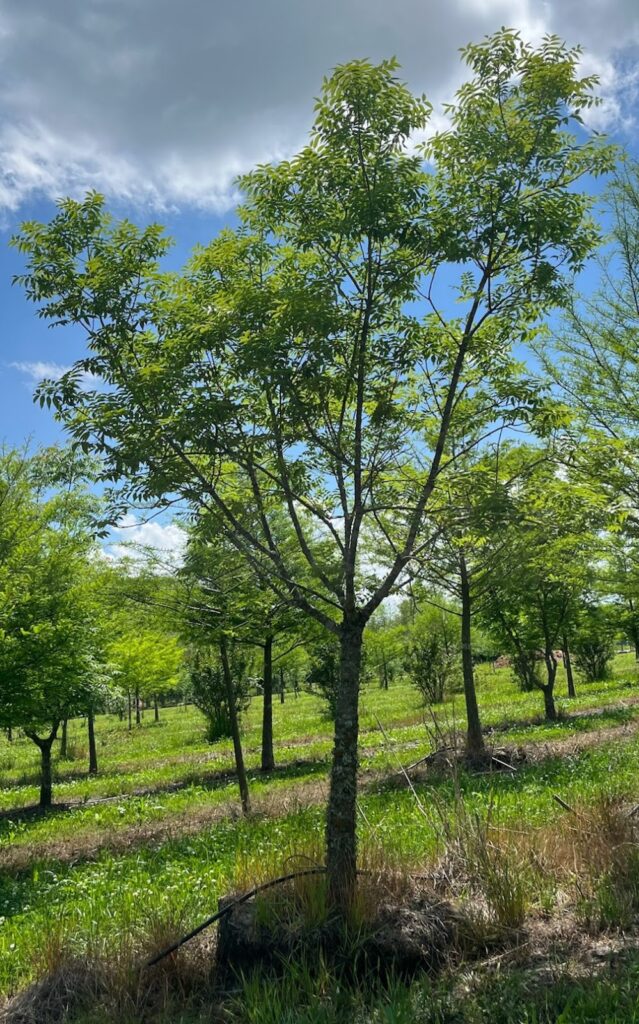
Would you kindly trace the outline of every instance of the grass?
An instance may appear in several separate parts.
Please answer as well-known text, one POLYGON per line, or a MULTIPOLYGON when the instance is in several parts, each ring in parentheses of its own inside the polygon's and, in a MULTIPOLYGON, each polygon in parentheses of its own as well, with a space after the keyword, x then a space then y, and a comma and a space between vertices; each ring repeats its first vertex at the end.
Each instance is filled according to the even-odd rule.
MULTIPOLYGON (((56 761, 55 800, 64 806, 46 817, 23 813, 37 798, 37 750, 25 738, 0 743, 0 993, 11 995, 63 962, 136 964, 145 951, 186 931, 210 913, 222 895, 285 870, 301 856, 318 858, 323 836, 323 804, 331 746, 331 729, 319 699, 306 693, 275 705, 276 771, 264 777, 259 771, 260 706, 254 700, 243 726, 255 813, 247 820, 240 819, 230 743, 205 744, 203 719, 193 707, 165 709, 158 724, 148 713, 141 728, 130 731, 112 715, 97 720, 100 775, 87 776, 83 721, 69 724, 69 745, 76 758, 56 761)), ((455 899, 483 914, 483 927, 518 929, 532 916, 549 916, 557 902, 567 904, 585 930, 634 926, 639 905, 639 865, 634 860, 634 839, 607 846, 633 852, 583 869, 580 892, 558 840, 574 823, 553 797, 555 793, 585 818, 588 808, 619 807, 639 798, 639 688, 633 661, 622 655, 609 682, 578 686, 578 699, 557 701, 566 716, 552 724, 543 723, 541 694, 520 694, 506 670, 480 672, 479 693, 484 726, 498 746, 525 745, 529 756, 515 772, 417 774, 412 793, 396 770, 427 754, 432 742, 414 689, 398 681, 386 692, 369 684, 362 693, 360 839, 363 856, 407 870, 431 870, 434 863, 454 865, 455 899)), ((405 985, 345 987, 331 969, 289 964, 283 978, 247 977, 223 1009, 229 1021, 410 1021, 531 1023, 545 1021, 639 1021, 635 992, 639 961, 630 957, 621 958, 611 978, 563 976, 552 990, 529 969, 516 967, 499 977, 469 967, 463 986, 446 976, 405 985)), ((462 697, 456 696, 434 709, 441 729, 460 730, 463 722, 462 697)), ((206 1020, 183 986, 166 1020, 206 1020)), ((138 994, 126 1005, 131 1021, 163 1018, 140 1009, 138 994)), ((99 999, 108 1020, 126 1019, 116 1015, 99 999)), ((85 1020, 100 1021, 94 1005, 85 1020)))

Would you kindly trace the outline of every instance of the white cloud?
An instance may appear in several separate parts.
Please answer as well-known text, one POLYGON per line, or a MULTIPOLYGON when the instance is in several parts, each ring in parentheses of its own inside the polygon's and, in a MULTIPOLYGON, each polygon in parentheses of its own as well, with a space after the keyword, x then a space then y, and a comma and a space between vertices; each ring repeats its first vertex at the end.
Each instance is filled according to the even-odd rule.
POLYGON ((0 207, 13 211, 33 195, 76 194, 91 186, 106 192, 110 198, 157 207, 196 205, 221 211, 233 202, 233 176, 258 162, 290 153, 304 138, 322 77, 333 65, 355 57, 378 59, 395 53, 412 88, 426 92, 436 104, 449 97, 462 75, 457 48, 507 23, 533 40, 550 31, 587 47, 587 65, 600 71, 606 103, 596 112, 596 126, 627 127, 632 78, 624 58, 639 46, 639 8, 634 0, 434 0, 323 0, 246 0, 241 4, 203 3, 199 0, 90 0, 29 0, 4 6, 0 14, 0 207))
MULTIPOLYGON (((16 361, 9 364, 10 368, 15 369, 26 376, 25 384, 30 391, 45 379, 58 380, 73 367, 59 364, 53 362, 34 360, 36 361, 16 361)), ((103 386, 100 378, 90 373, 84 373, 79 377, 80 386, 83 390, 103 386)))
POLYGON ((70 368, 56 363, 42 361, 24 362, 10 362, 10 367, 15 369, 26 375, 29 379, 30 384, 36 384, 45 379, 59 380, 70 368))
POLYGON ((186 532, 175 522, 164 523, 157 520, 144 521, 130 512, 123 517, 118 525, 111 530, 112 537, 105 543, 104 550, 106 557, 113 560, 130 559, 134 561, 144 561, 151 559, 167 571, 179 567, 182 563, 186 541, 186 532))

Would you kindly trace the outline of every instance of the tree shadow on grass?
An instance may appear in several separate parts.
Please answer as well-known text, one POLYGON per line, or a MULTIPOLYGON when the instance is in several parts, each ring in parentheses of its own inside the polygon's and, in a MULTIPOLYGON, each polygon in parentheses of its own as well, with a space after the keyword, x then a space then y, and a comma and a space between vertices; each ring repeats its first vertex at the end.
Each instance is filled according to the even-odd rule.
MULTIPOLYGON (((167 794, 176 793, 195 787, 207 790, 215 790, 224 788, 236 782, 236 773, 232 770, 225 770, 211 773, 197 772, 190 773, 177 782, 165 782, 155 786, 137 788, 110 796, 97 797, 63 802, 55 802, 52 807, 44 810, 36 805, 32 805, 0 811, 0 838, 8 829, 7 823, 17 824, 107 804, 125 802, 128 798, 159 797, 167 794)), ((282 764, 266 773, 255 767, 247 771, 249 782, 285 780, 293 781, 305 777, 312 777, 326 772, 327 760, 323 759, 298 759, 282 764)))
MULTIPOLYGON (((479 796, 483 801, 494 800, 498 803, 500 795, 525 792, 527 799, 536 798, 543 792, 560 794, 577 782, 584 785, 600 777, 602 770, 602 758, 609 767, 615 756, 629 757, 623 746, 608 737, 605 743, 559 752, 550 749, 545 753, 542 748, 534 759, 520 761, 512 772, 496 765, 491 769, 472 770, 459 760, 446 764, 439 763, 410 773, 411 784, 419 795, 427 801, 429 792, 437 794, 438 800, 453 801, 456 793, 466 796, 479 796)), ((383 794, 395 790, 409 790, 408 782, 402 772, 395 771, 381 780, 373 780, 367 787, 369 791, 383 794)))
POLYGON ((482 730, 488 739, 510 732, 531 731, 531 735, 535 729, 556 729, 568 732, 586 732, 628 723, 639 717, 639 706, 625 705, 620 707, 587 709, 573 713, 559 711, 556 720, 547 720, 542 713, 525 719, 513 719, 487 726, 482 730))

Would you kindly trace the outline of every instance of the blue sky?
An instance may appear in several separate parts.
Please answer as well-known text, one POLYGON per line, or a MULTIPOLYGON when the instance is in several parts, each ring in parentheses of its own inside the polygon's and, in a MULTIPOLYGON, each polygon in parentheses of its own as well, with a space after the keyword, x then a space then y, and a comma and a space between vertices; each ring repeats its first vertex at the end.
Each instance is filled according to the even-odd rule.
MULTIPOLYGON (((232 216, 235 176, 258 162, 290 154, 304 142, 323 75, 339 62, 357 57, 379 58, 397 55, 410 87, 425 92, 435 105, 435 126, 441 125, 441 104, 450 98, 465 74, 457 49, 507 23, 533 42, 549 31, 584 47, 583 70, 600 74, 603 103, 592 123, 639 156, 636 141, 639 124, 639 6, 635 0, 439 0, 323 0, 243 0, 243 4, 204 3, 198 0, 49 0, 0 0, 0 429, 0 440, 10 445, 50 443, 61 435, 50 413, 32 405, 32 388, 39 371, 69 364, 83 348, 81 335, 47 329, 10 279, 22 270, 22 258, 7 243, 23 219, 50 219, 56 195, 80 195, 92 186, 105 193, 112 210, 142 223, 159 219, 177 242, 170 262, 180 264, 195 243, 208 241, 232 216)), ((586 274, 583 286, 588 287, 594 275, 586 274)))

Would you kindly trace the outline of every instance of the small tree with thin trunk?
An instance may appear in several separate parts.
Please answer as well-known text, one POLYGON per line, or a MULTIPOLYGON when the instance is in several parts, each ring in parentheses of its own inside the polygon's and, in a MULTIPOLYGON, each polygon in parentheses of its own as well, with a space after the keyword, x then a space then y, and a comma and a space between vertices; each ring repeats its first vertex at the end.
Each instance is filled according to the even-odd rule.
POLYGON ((0 580, 0 724, 22 727, 26 736, 39 748, 41 759, 40 807, 48 808, 52 801, 52 749, 62 719, 84 710, 103 672, 98 657, 100 650, 100 639, 94 623, 91 597, 89 556, 91 540, 88 528, 89 503, 83 491, 71 489, 50 493, 52 480, 45 456, 25 461, 20 471, 22 491, 18 516, 11 526, 7 518, 12 504, 13 477, 20 458, 11 453, 0 461, 0 545, 3 549, 0 580))
POLYGON ((501 524, 491 544, 493 555, 482 573, 485 592, 481 612, 484 621, 512 655, 516 674, 526 689, 539 688, 543 694, 546 719, 552 720, 557 717, 554 695, 558 664, 558 653, 574 630, 579 605, 592 586, 594 565, 598 547, 598 530, 605 516, 605 500, 603 496, 572 481, 552 458, 540 458, 540 450, 523 446, 502 459, 502 467, 512 484, 510 521, 501 524), (532 467, 527 473, 513 477, 506 467, 523 461, 532 467))

